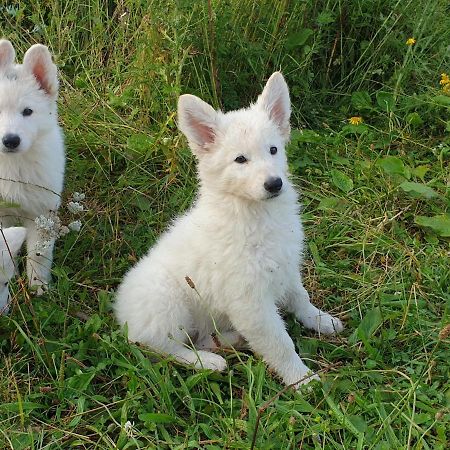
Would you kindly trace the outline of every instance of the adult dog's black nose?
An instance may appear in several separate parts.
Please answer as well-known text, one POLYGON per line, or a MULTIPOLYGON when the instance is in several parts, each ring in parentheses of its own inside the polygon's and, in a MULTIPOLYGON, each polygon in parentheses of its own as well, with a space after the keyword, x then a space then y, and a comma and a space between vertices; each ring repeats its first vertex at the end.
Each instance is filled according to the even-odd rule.
POLYGON ((280 191, 282 187, 282 179, 278 177, 270 177, 264 184, 264 186, 265 190, 271 193, 276 193, 280 191))
POLYGON ((7 133, 9 134, 4 135, 2 139, 2 142, 5 147, 12 150, 15 149, 19 146, 21 141, 19 136, 16 134, 7 133))

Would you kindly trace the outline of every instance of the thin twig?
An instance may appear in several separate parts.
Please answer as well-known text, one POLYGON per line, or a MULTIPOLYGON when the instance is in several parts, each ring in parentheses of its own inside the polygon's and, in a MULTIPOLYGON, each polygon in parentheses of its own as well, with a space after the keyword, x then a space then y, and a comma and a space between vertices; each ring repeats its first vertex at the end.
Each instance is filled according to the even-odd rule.
POLYGON ((255 447, 258 429, 262 415, 273 402, 277 400, 280 396, 291 388, 308 379, 319 373, 325 373, 332 369, 336 368, 342 364, 341 362, 336 362, 338 363, 331 364, 313 373, 308 374, 303 377, 299 380, 291 384, 286 386, 261 406, 258 410, 255 427, 253 434, 252 439, 250 450, 253 450, 255 447))
POLYGON ((12 179, 8 178, 0 177, 0 181, 4 181, 13 182, 21 184, 28 185, 42 189, 51 193, 59 197, 61 197, 61 194, 56 192, 49 188, 44 186, 32 183, 31 183, 25 181, 12 179))

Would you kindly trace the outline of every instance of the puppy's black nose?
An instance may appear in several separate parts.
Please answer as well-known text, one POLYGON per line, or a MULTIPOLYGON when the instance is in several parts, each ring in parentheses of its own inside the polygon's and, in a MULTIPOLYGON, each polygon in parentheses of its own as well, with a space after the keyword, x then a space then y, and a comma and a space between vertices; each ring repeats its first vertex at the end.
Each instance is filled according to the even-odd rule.
POLYGON ((9 149, 16 149, 19 145, 21 141, 19 136, 17 134, 13 134, 9 133, 9 134, 4 135, 2 139, 2 142, 5 147, 9 149))
POLYGON ((276 193, 280 191, 282 187, 282 179, 278 177, 270 177, 264 184, 264 186, 265 190, 271 193, 276 193))

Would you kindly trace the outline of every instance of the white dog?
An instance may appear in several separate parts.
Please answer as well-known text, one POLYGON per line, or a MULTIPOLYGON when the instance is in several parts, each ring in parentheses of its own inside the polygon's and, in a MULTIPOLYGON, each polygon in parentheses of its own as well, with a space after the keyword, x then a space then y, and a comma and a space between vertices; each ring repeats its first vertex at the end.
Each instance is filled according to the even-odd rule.
POLYGON ((8 312, 10 300, 8 285, 10 279, 14 276, 15 270, 14 260, 18 253, 25 239, 26 233, 26 229, 22 227, 9 227, 11 228, 0 229, 0 315, 4 313, 8 312))
POLYGON ((290 133, 290 104, 288 88, 281 73, 273 73, 257 102, 248 108, 223 114, 193 95, 181 95, 178 106, 179 127, 188 139, 190 147, 198 159, 200 190, 196 203, 186 215, 179 217, 144 258, 127 274, 118 290, 115 311, 120 324, 127 323, 129 339, 147 344, 157 351, 173 355, 179 361, 210 369, 223 370, 226 366, 226 359, 206 349, 215 347, 215 332, 222 343, 233 345, 242 337, 282 378, 286 384, 296 383, 310 372, 297 353, 279 312, 279 307, 285 308, 307 327, 330 335, 344 328, 340 321, 312 305, 299 273, 304 238, 300 219, 296 193, 290 182, 284 149, 290 133))
POLYGON ((33 46, 26 52, 22 66, 15 63, 15 52, 10 42, 0 39, 0 226, 7 227, 20 222, 27 228, 27 274, 31 286, 36 286, 39 295, 49 282, 53 251, 53 241, 42 250, 39 245, 39 235, 33 219, 41 215, 48 215, 50 211, 56 211, 60 204, 60 195, 63 185, 65 159, 62 134, 58 124, 56 103, 58 90, 57 71, 47 47, 38 44, 33 46))

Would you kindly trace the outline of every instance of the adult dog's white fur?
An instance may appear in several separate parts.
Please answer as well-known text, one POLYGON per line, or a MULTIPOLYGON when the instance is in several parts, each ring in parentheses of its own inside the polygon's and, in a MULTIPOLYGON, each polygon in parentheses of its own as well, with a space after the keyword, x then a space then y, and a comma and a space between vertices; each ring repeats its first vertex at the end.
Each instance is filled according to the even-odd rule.
POLYGON ((0 40, 0 201, 16 205, 12 207, 0 207, 0 226, 7 227, 20 222, 27 228, 27 273, 31 287, 36 285, 38 293, 42 293, 49 281, 53 252, 53 241, 44 249, 39 249, 39 236, 33 219, 57 210, 60 204, 60 195, 63 185, 65 159, 62 133, 58 125, 57 110, 57 102, 58 86, 57 71, 47 47, 39 44, 33 45, 25 54, 22 66, 15 63, 15 52, 10 42, 6 40, 0 40), (4 144, 7 135, 19 136, 20 144, 13 149, 4 144))
POLYGON ((8 286, 9 280, 14 276, 15 270, 15 259, 26 237, 26 229, 22 227, 11 227, 0 230, 0 315, 9 311, 10 296, 8 286))
POLYGON ((221 370, 226 367, 225 358, 206 349, 214 348, 214 332, 222 343, 234 345, 242 335, 248 343, 287 384, 295 383, 307 375, 309 370, 297 353, 279 312, 279 308, 285 308, 307 327, 328 335, 341 331, 343 327, 340 321, 312 305, 299 275, 304 238, 296 192, 290 182, 284 148, 290 133, 290 104, 288 88, 282 75, 277 72, 271 76, 256 103, 247 108, 223 114, 193 95, 181 95, 178 106, 179 127, 186 136, 193 153, 197 156, 200 187, 197 201, 188 213, 178 218, 150 251, 126 276, 118 289, 115 310, 119 323, 128 325, 128 335, 131 340, 147 344, 157 351, 173 355, 177 360, 200 367, 221 370), (280 177, 283 183, 280 192, 268 192, 263 184, 280 177), (195 285, 195 290, 184 280, 187 275, 195 285), (234 160, 242 155, 248 161, 239 163, 234 160))

